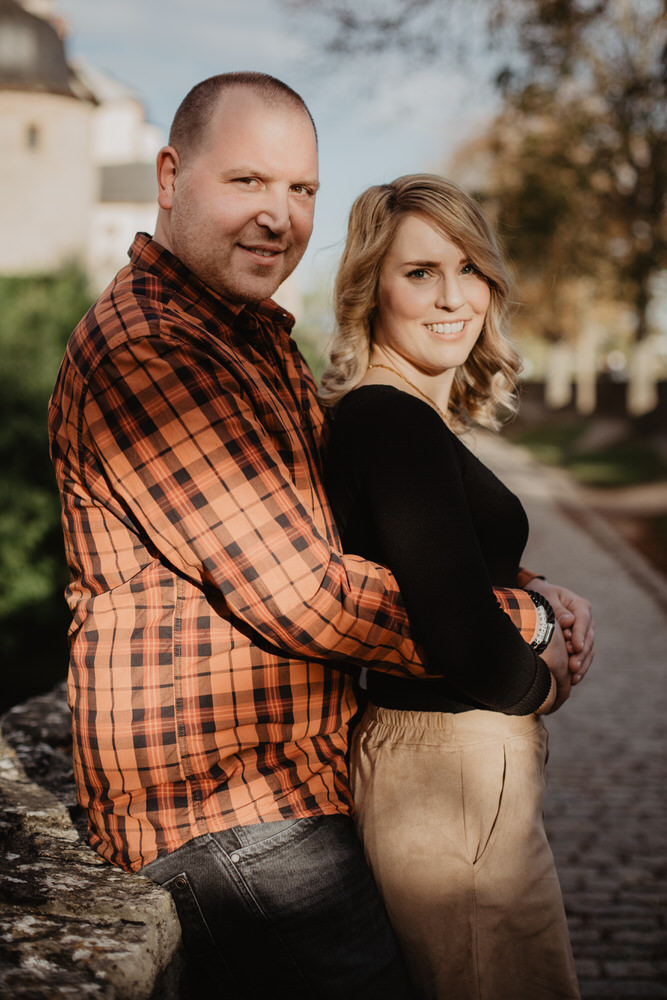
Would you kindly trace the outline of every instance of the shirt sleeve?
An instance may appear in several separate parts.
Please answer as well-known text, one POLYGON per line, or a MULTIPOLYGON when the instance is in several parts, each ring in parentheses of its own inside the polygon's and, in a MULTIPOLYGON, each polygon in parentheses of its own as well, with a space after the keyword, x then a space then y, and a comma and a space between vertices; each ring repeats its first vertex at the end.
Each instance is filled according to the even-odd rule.
MULTIPOLYGON (((542 703, 549 690, 550 677, 547 666, 534 653, 504 609, 521 618, 523 603, 532 601, 523 591, 504 591, 495 595, 470 514, 453 434, 429 407, 403 392, 373 399, 373 405, 355 408, 353 420, 349 418, 341 440, 334 435, 334 451, 341 463, 354 462, 359 491, 375 535, 372 554, 392 569, 402 592, 415 638, 423 646, 429 666, 467 698, 500 711, 530 711, 542 703)), ((523 625, 528 639, 534 635, 534 608, 523 625)))
MULTIPOLYGON (((519 589, 513 588, 494 588, 494 594, 499 606, 505 614, 509 616, 512 622, 526 642, 531 643, 535 637, 537 629, 537 614, 535 606, 532 600, 521 585, 522 581, 519 576, 519 589)), ((534 579, 535 575, 531 575, 529 579, 534 579)))
POLYGON ((529 587, 530 582, 534 579, 544 579, 544 577, 524 567, 519 567, 518 576, 518 586, 524 589, 529 587))
MULTIPOLYGON (((149 550, 197 584, 222 594, 229 610, 272 645, 298 657, 361 663, 407 676, 425 672, 410 635, 405 608, 394 577, 383 567, 333 550, 293 482, 287 466, 234 376, 195 346, 161 335, 128 342, 110 352, 91 374, 84 406, 85 442, 95 455, 105 482, 126 512, 126 520, 149 550)), ((87 484, 94 501, 95 484, 87 484)))

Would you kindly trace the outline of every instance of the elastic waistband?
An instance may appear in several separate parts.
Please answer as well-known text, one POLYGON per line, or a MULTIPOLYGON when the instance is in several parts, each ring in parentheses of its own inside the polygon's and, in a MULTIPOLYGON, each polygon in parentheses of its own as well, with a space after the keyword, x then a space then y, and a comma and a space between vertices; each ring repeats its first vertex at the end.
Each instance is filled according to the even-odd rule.
POLYGON ((544 725, 541 718, 532 714, 527 716, 514 716, 477 709, 461 713, 444 713, 388 709, 369 704, 360 723, 360 729, 364 729, 376 737, 395 735, 413 742, 445 741, 453 745, 495 739, 529 735, 542 729, 544 725))

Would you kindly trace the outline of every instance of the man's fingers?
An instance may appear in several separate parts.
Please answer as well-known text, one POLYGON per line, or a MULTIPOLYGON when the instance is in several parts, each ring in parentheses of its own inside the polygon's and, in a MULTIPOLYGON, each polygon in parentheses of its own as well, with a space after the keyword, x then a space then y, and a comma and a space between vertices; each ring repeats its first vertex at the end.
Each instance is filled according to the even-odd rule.
POLYGON ((590 634, 593 629, 592 609, 590 603, 582 599, 578 599, 576 606, 573 609, 575 620, 572 629, 572 641, 576 650, 583 653, 586 651, 588 641, 590 641, 590 634))
POLYGON ((576 650, 570 643, 568 650, 570 654, 569 663, 569 668, 572 675, 572 683, 576 685, 584 678, 594 659, 594 628, 591 626, 587 635, 583 650, 576 650))

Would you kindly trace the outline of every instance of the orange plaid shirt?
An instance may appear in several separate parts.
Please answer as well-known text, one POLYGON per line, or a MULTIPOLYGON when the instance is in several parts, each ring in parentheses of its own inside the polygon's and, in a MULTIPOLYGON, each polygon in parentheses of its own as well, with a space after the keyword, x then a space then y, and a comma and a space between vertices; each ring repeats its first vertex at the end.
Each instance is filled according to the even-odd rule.
MULTIPOLYGON (((342 553, 321 479, 324 420, 312 378, 289 334, 294 319, 270 301, 256 307, 230 306, 144 233, 136 236, 130 261, 73 332, 54 388, 49 415, 52 455, 62 499, 65 546, 72 579, 66 595, 72 612, 69 696, 73 714, 74 766, 80 802, 88 812, 91 844, 107 860, 131 871, 205 833, 263 821, 352 811, 346 766, 347 725, 357 706, 349 672, 361 665, 411 676, 424 673, 394 578, 387 569, 342 553)), ((530 641, 535 629, 535 607, 522 591, 506 591, 498 599, 530 641)))

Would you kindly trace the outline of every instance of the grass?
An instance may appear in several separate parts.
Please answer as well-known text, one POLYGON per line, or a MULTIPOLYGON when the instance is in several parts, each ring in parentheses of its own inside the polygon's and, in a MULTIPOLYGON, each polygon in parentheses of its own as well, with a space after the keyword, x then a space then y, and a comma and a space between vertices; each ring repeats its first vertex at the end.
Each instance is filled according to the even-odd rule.
POLYGON ((667 479, 667 460, 656 443, 649 438, 635 437, 629 424, 626 437, 600 446, 587 447, 585 442, 591 427, 590 421, 576 417, 509 429, 509 437, 516 443, 527 447, 538 460, 546 464, 558 466, 568 471, 583 485, 602 488, 628 487, 667 479))
MULTIPOLYGON (((617 426, 620 432, 613 440, 596 446, 592 443, 601 439, 599 421, 573 416, 551 416, 547 419, 519 422, 506 428, 505 433, 513 442, 528 448, 538 461, 565 469, 582 485, 602 491, 615 488, 629 488, 667 480, 667 456, 655 437, 641 434, 632 423, 617 426)), ((667 513, 647 515, 629 509, 622 514, 606 514, 617 530, 659 570, 667 575, 667 513)))

